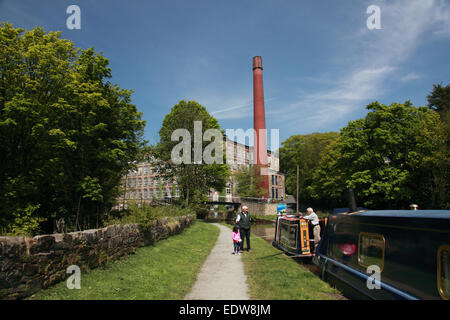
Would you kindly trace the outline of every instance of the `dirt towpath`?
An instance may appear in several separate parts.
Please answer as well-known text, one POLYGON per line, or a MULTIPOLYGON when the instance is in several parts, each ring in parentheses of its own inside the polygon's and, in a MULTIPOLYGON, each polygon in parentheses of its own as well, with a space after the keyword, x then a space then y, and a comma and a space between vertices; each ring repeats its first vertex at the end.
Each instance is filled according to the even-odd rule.
POLYGON ((236 256, 232 254, 233 250, 233 245, 231 237, 232 231, 228 228, 219 224, 213 223, 221 230, 216 244, 203 265, 195 283, 190 292, 185 297, 186 300, 250 300, 248 292, 247 279, 244 273, 244 265, 242 261, 242 254, 246 254, 246 252, 236 256))

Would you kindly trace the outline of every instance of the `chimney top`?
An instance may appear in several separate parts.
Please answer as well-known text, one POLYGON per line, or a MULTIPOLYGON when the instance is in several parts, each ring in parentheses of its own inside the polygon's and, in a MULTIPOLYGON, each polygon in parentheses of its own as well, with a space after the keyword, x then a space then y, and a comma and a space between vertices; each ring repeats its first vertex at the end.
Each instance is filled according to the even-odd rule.
POLYGON ((261 56, 256 56, 254 57, 253 58, 253 70, 258 68, 262 70, 263 69, 262 66, 262 60, 261 56))

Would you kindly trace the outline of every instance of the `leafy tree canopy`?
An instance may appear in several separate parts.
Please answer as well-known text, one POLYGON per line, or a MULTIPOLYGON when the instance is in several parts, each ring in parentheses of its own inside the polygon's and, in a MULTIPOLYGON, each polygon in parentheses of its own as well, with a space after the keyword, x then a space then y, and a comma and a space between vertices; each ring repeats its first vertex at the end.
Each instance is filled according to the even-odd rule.
POLYGON ((299 167, 299 202, 308 206, 314 204, 314 200, 307 188, 313 181, 313 172, 317 167, 326 150, 329 145, 334 143, 339 138, 339 133, 335 132, 330 132, 326 133, 314 133, 306 135, 295 135, 290 137, 282 143, 280 150, 280 171, 286 174, 286 192, 295 196, 297 187, 297 164, 299 167))
POLYGON ((246 197, 261 198, 267 191, 261 186, 263 179, 267 179, 267 176, 262 176, 259 174, 260 170, 255 164, 250 166, 242 166, 234 175, 234 179, 236 183, 237 192, 240 197, 246 197))
POLYGON ((333 145, 313 175, 313 184, 308 187, 313 197, 327 201, 336 205, 342 193, 348 188, 353 188, 359 204, 370 208, 385 209, 407 208, 412 203, 418 203, 421 208, 441 208, 448 207, 446 192, 448 185, 448 160, 445 153, 445 139, 442 139, 444 132, 438 114, 425 107, 413 107, 409 101, 403 104, 393 103, 389 106, 375 102, 368 105, 366 109, 370 111, 364 119, 352 121, 341 131, 339 140, 333 145))
POLYGON ((107 81, 111 76, 108 59, 100 53, 95 53, 93 48, 84 50, 76 48, 71 41, 60 38, 60 32, 46 32, 40 27, 28 31, 5 24, 0 24, 0 164, 0 225, 7 230, 20 230, 19 217, 29 217, 21 224, 26 226, 28 233, 53 231, 53 224, 56 219, 65 218, 68 225, 74 227, 98 225, 114 201, 121 177, 130 167, 143 143, 142 136, 145 122, 141 120, 141 114, 131 102, 131 92, 107 81), (30 221, 34 227, 30 229, 30 221))
POLYGON ((194 101, 187 101, 182 100, 171 109, 170 113, 165 116, 159 133, 160 137, 160 141, 155 149, 157 157, 160 161, 159 171, 163 174, 169 177, 176 177, 181 192, 187 203, 197 202, 212 188, 219 191, 223 190, 230 173, 229 167, 226 165, 225 154, 222 150, 222 159, 221 163, 194 163, 195 158, 194 145, 195 134, 194 122, 198 120, 201 124, 201 151, 202 155, 206 147, 212 143, 218 143, 218 148, 223 150, 222 130, 216 119, 209 114, 205 107, 194 101), (174 164, 172 161, 172 150, 181 143, 180 140, 172 141, 172 135, 176 129, 185 129, 189 134, 190 139, 188 151, 190 154, 191 163, 174 164), (217 129, 221 132, 218 142, 213 137, 211 141, 203 140, 204 134, 209 129, 217 129))
POLYGON ((427 96, 428 102, 428 106, 433 110, 437 112, 442 116, 448 113, 450 109, 450 85, 444 86, 440 84, 436 85, 434 83, 432 92, 427 96))

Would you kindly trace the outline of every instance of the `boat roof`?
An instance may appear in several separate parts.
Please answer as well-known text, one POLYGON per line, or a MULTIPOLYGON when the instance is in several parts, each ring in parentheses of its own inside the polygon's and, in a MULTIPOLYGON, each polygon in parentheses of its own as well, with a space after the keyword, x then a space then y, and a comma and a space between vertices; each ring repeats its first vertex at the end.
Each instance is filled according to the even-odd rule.
POLYGON ((341 213, 339 214, 352 215, 363 216, 384 217, 388 217, 411 218, 425 218, 446 219, 450 219, 450 210, 369 210, 365 211, 359 211, 351 213, 341 213))
POLYGON ((281 219, 291 221, 298 220, 301 218, 299 216, 295 215, 281 215, 280 218, 283 218, 281 219))

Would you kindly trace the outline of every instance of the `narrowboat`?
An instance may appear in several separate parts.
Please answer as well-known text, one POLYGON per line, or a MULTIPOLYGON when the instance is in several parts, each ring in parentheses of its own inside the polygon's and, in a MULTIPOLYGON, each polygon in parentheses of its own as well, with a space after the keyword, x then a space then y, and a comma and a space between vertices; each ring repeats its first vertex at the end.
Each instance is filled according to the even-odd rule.
MULTIPOLYGON (((362 299, 409 299, 413 300, 420 299, 432 300, 437 299, 450 299, 450 210, 383 210, 381 211, 363 211, 339 213, 330 215, 313 262, 318 266, 323 279, 333 284, 351 298, 362 299)), ((294 241, 284 240, 288 244, 294 246, 294 241)), ((284 230, 284 239, 290 234, 284 230)))
MULTIPOLYGON (((314 239, 311 225, 309 221, 297 215, 279 215, 276 220, 275 229, 275 235, 272 244, 286 253, 294 257, 306 258, 310 258, 314 256, 314 239)), ((323 219, 319 219, 319 224, 321 227, 321 236, 323 235, 323 231, 327 223, 327 218, 323 219)))

